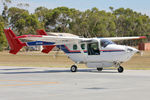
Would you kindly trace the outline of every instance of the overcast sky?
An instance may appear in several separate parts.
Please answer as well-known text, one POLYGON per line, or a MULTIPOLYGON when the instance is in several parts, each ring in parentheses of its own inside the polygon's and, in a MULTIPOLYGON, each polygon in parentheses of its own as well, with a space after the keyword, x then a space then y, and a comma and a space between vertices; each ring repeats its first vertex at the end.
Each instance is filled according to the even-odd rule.
MULTIPOLYGON (((23 3, 27 3, 31 6, 27 8, 29 9, 28 10, 32 13, 34 12, 35 8, 40 7, 38 6, 43 6, 47 8, 54 8, 62 6, 65 6, 71 8, 75 8, 79 10, 83 11, 87 9, 92 9, 90 8, 96 7, 100 10, 104 10, 109 11, 109 7, 111 6, 115 8, 116 9, 121 7, 126 8, 130 8, 138 12, 140 12, 144 14, 146 14, 150 16, 150 0, 12 0, 12 1, 16 2, 8 6, 13 6, 17 4, 18 3, 22 2, 23 3)), ((0 9, 2 9, 1 7, 0 9)))

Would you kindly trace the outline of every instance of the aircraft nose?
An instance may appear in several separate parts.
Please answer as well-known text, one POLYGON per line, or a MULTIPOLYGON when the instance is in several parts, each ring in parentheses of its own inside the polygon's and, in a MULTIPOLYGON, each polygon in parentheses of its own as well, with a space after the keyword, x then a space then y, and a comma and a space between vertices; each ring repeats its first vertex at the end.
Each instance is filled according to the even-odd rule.
POLYGON ((127 46, 127 47, 126 51, 129 52, 138 53, 141 52, 137 49, 132 47, 127 46))

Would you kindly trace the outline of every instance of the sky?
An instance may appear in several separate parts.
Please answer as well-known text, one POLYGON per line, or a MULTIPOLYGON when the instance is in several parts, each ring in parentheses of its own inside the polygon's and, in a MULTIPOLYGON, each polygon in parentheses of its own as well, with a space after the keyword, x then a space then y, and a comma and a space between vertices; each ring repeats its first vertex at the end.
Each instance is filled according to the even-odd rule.
MULTIPOLYGON (((110 11, 109 8, 111 6, 115 8, 113 9, 122 8, 120 7, 126 8, 130 8, 134 10, 135 11, 143 13, 141 14, 145 14, 149 16, 150 16, 150 0, 12 0, 13 2, 13 3, 8 5, 11 7, 12 6, 16 6, 18 2, 19 4, 20 2, 24 3, 27 3, 31 6, 27 8, 29 11, 29 12, 33 13, 34 11, 37 7, 42 6, 48 8, 54 8, 64 6, 71 8, 73 8, 77 9, 81 11, 86 11, 84 10, 90 9, 94 7, 96 7, 100 10, 103 10, 110 11)), ((1 6, 1 2, 0 5, 0 10, 2 9, 1 6)))

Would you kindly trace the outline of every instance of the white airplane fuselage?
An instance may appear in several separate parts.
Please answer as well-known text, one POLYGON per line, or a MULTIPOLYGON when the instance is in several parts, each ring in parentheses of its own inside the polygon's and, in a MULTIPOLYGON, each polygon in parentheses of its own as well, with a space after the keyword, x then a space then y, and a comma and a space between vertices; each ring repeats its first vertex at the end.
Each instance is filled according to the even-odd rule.
POLYGON ((77 44, 70 44, 62 46, 61 47, 62 50, 67 54, 70 59, 76 63, 82 63, 87 65, 87 67, 94 67, 98 68, 109 67, 115 66, 113 67, 118 67, 118 63, 120 65, 122 63, 128 61, 137 51, 138 53, 138 50, 132 47, 121 45, 113 44, 115 43, 109 44, 105 47, 104 48, 101 44, 101 41, 97 40, 97 42, 94 42, 97 44, 98 48, 97 48, 99 52, 96 54, 90 54, 89 51, 88 45, 92 43, 88 42, 90 43, 87 42, 83 43, 79 43, 79 47, 78 45, 75 49, 77 50, 74 50, 73 46, 77 44), (81 44, 82 46, 84 43, 84 48, 80 48, 81 44), (82 49, 83 52, 82 53, 80 49, 82 49))

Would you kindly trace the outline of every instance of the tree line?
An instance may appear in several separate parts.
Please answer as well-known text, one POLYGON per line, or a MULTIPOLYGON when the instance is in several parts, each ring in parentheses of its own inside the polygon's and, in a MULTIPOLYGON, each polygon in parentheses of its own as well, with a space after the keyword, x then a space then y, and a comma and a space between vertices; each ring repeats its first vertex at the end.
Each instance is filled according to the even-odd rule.
MULTIPOLYGON (((150 20, 149 16, 140 13, 132 10, 133 9, 127 8, 128 9, 122 8, 114 9, 113 7, 109 7, 110 11, 100 10, 99 9, 95 7, 91 9, 88 9, 84 11, 80 11, 76 9, 72 8, 64 7, 58 7, 53 9, 49 9, 44 7, 39 7, 35 9, 34 13, 29 13, 29 11, 20 7, 12 7, 8 8, 8 3, 11 3, 11 0, 1 0, 3 3, 3 8, 4 8, 1 14, 0 15, 0 50, 1 50, 7 45, 6 40, 2 30, 5 28, 10 28, 17 34, 15 35, 32 34, 36 34, 36 30, 39 29, 43 29, 47 31, 48 32, 65 32, 70 33, 81 36, 88 37, 101 37, 132 36, 139 36, 143 35, 145 36, 149 36, 150 30, 150 20)), ((125 41, 122 43, 127 44, 137 44, 142 41, 125 41)), ((25 6, 30 6, 26 4, 25 4, 25 6)), ((22 5, 24 4, 19 4, 22 5)))

